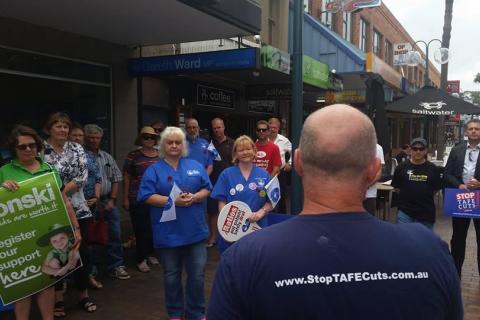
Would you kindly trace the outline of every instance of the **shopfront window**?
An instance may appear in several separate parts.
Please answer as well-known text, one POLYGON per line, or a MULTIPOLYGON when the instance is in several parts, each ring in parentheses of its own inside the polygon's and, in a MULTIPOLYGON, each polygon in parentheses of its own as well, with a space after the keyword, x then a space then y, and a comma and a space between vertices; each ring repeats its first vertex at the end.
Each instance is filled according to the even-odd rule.
POLYGON ((111 151, 112 132, 110 67, 97 65, 34 53, 19 51, 17 55, 15 50, 0 48, 0 87, 5 88, 0 96, 0 106, 2 110, 2 117, 0 117, 0 133, 2 137, 0 147, 5 148, 5 139, 14 125, 19 124, 25 124, 34 128, 43 135, 42 128, 48 116, 52 113, 60 111, 65 112, 74 120, 83 125, 87 123, 95 123, 104 129, 103 149, 111 151), (8 62, 2 59, 8 56, 8 62))

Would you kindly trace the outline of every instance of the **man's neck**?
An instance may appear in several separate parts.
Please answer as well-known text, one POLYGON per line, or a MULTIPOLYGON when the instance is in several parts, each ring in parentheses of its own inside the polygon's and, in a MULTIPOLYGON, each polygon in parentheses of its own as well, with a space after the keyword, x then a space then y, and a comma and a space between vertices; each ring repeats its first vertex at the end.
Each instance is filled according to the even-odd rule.
POLYGON ((427 161, 423 158, 421 159, 417 159, 419 160, 414 159, 410 159, 410 162, 415 165, 420 165, 426 162, 427 161))
POLYGON ((267 139, 262 140, 258 139, 257 138, 257 142, 258 144, 263 146, 267 144, 269 140, 267 139))
POLYGON ((215 138, 218 143, 220 143, 224 142, 227 138, 225 135, 220 138, 216 137, 215 138))
POLYGON ((87 146, 87 149, 93 153, 96 154, 98 154, 100 149, 99 148, 95 149, 91 148, 87 146))
POLYGON ((276 135, 270 135, 269 139, 272 141, 275 141, 277 138, 278 134, 274 134, 276 135))
POLYGON ((474 148, 478 146, 480 143, 480 141, 478 140, 468 140, 468 144, 470 148, 474 148))
POLYGON ((335 213, 348 212, 364 212, 363 201, 366 189, 361 191, 356 185, 350 184, 340 184, 334 182, 320 185, 304 185, 304 205, 301 213, 302 215, 335 213))

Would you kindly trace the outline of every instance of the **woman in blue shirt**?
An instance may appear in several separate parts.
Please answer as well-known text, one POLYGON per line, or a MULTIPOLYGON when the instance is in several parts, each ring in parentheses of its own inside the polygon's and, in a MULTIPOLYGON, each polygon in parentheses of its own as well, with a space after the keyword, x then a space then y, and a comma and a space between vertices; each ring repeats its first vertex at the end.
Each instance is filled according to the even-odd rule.
POLYGON ((164 270, 165 296, 167 311, 170 319, 182 319, 185 313, 186 319, 205 319, 204 279, 204 271, 207 257, 206 252, 205 241, 208 235, 208 229, 205 219, 205 200, 208 196, 212 187, 205 168, 197 161, 184 158, 187 154, 187 146, 185 134, 179 127, 167 127, 161 134, 159 146, 159 161, 152 165, 144 172, 136 200, 150 205, 150 213, 155 247, 159 248, 161 261, 164 270), (186 309, 184 312, 184 297, 182 283, 182 272, 184 265, 187 273, 186 289, 186 309), (162 214, 169 209, 169 219, 165 219, 162 214), (174 196, 172 191, 178 188, 180 192, 174 196))
MULTIPOLYGON (((266 227, 266 219, 263 219, 268 212, 272 210, 272 205, 268 199, 265 187, 271 179, 267 171, 252 164, 256 154, 256 149, 255 144, 250 137, 243 135, 235 140, 232 151, 233 162, 235 165, 224 170, 219 177, 212 192, 211 197, 219 201, 219 211, 221 211, 226 204, 232 201, 241 201, 246 203, 252 211, 250 218, 250 222, 256 222, 262 227, 266 227)), ((219 237, 218 247, 221 251, 225 250, 228 244, 219 237)))

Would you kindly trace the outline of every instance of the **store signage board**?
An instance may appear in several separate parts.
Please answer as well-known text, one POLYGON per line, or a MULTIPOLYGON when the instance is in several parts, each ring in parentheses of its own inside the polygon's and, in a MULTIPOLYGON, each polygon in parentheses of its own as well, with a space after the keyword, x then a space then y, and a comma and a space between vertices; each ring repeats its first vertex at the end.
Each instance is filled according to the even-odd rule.
POLYGON ((291 85, 257 85, 255 86, 247 86, 246 91, 247 99, 250 100, 291 100, 291 85))
POLYGON ((271 114, 275 114, 276 108, 276 101, 262 100, 249 100, 248 103, 248 111, 254 113, 271 114))
POLYGON ((274 70, 287 74, 290 74, 290 67, 291 63, 290 58, 290 54, 272 46, 268 45, 262 45, 260 51, 261 63, 262 67, 268 68, 274 70))
POLYGON ((412 47, 410 43, 396 43, 398 44, 394 44, 393 55, 393 65, 396 66, 403 65, 407 65, 408 59, 408 54, 412 49, 412 47))
POLYGON ((232 91, 213 87, 197 84, 197 105, 202 106, 218 107, 221 108, 235 109, 235 93, 236 92, 232 91))
POLYGON ((460 94, 460 80, 450 80, 448 81, 447 82, 447 92, 451 94, 454 93, 460 94))
POLYGON ((328 89, 332 87, 329 75, 329 67, 325 64, 318 61, 306 55, 303 55, 303 82, 311 85, 317 87, 324 89, 328 89))
POLYGON ((243 49, 229 50, 188 54, 139 58, 130 59, 128 65, 129 75, 133 77, 140 76, 168 74, 204 72, 230 70, 255 69, 259 67, 259 62, 257 58, 257 48, 245 48, 243 49))

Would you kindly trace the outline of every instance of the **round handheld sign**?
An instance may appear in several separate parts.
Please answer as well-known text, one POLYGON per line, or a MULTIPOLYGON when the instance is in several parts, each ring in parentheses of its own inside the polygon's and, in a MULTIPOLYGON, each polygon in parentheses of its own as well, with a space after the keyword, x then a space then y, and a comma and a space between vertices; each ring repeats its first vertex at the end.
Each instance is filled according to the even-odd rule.
POLYGON ((251 209, 246 203, 239 201, 232 201, 225 205, 219 214, 217 225, 219 233, 227 242, 235 242, 244 236, 262 228, 255 222, 251 223, 248 219, 252 213, 251 209))

